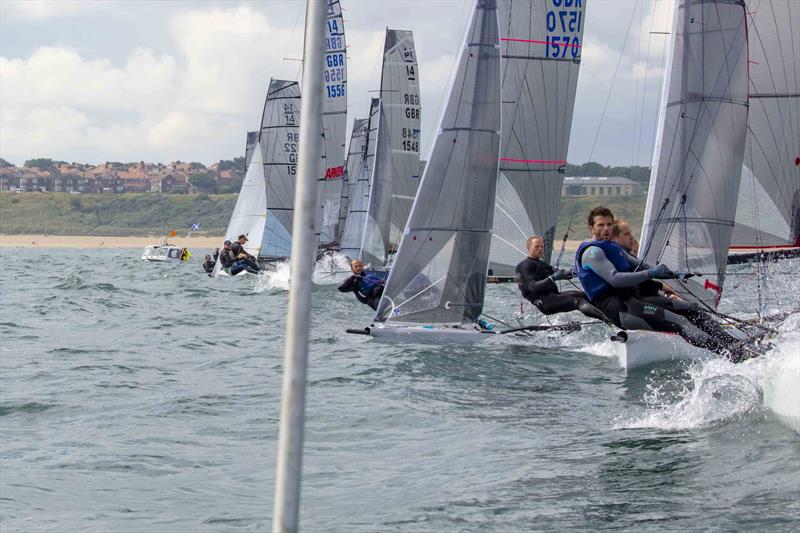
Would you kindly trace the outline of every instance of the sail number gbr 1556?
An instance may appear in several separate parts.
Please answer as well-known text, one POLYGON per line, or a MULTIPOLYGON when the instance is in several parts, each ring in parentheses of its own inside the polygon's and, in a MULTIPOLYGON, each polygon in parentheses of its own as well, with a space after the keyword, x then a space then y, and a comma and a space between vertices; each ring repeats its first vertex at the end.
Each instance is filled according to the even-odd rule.
POLYGON ((580 37, 582 24, 583 6, 583 0, 548 0, 549 7, 545 17, 547 36, 545 44, 545 56, 554 59, 569 57, 575 59, 580 58, 581 46, 580 37))
POLYGON ((344 81, 345 74, 344 69, 345 61, 345 57, 343 53, 326 54, 326 66, 324 74, 326 97, 331 98, 341 97, 345 95, 345 85, 344 81))

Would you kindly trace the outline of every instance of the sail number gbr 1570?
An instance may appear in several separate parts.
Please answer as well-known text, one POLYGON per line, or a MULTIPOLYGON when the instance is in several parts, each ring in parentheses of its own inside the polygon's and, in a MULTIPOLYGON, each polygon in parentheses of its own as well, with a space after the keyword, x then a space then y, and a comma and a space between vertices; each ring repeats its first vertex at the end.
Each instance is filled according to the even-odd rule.
POLYGON ((548 10, 545 17, 547 36, 545 44, 545 57, 556 59, 570 58, 575 59, 580 58, 581 46, 580 37, 581 33, 583 12, 583 0, 548 0, 548 10))
POLYGON ((345 73, 344 69, 345 63, 345 57, 343 53, 326 54, 326 66, 324 74, 326 97, 331 98, 341 97, 345 95, 345 73))

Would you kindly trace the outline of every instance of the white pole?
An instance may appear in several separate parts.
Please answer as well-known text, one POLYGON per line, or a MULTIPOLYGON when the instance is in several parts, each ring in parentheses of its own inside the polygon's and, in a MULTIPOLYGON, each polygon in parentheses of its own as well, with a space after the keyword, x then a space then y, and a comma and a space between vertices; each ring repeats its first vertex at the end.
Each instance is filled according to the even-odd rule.
POLYGON ((308 348, 311 311, 312 275, 317 252, 316 226, 318 199, 318 175, 321 169, 322 145, 322 88, 324 23, 327 9, 327 0, 307 0, 302 87, 298 167, 294 211, 288 316, 286 334, 280 429, 279 433, 273 525, 273 533, 295 533, 298 527, 308 348))

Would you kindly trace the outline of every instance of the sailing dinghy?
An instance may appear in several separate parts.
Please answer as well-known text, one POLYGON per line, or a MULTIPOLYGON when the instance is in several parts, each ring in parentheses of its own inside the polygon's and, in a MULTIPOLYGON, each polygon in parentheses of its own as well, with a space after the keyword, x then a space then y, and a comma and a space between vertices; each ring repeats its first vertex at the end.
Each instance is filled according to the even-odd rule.
MULTIPOLYGON (((726 0, 681 0, 677 5, 670 45, 649 190, 640 253, 642 260, 652 265, 662 263, 677 271, 700 273, 688 280, 667 282, 682 298, 714 313, 723 291, 727 258, 735 216, 746 137, 748 101, 748 57, 745 3, 726 0)), ((720 356, 710 351, 691 346, 677 334, 637 330, 620 333, 611 338, 622 342, 621 364, 627 371, 654 363, 681 359, 697 360, 720 356)), ((731 333, 747 342, 753 336, 764 336, 756 324, 751 330, 741 321, 734 321, 731 333)))
POLYGON ((410 341, 445 342, 475 342, 491 336, 483 333, 477 323, 483 306, 493 213, 500 139, 500 53, 495 0, 477 0, 471 18, 437 134, 403 236, 376 313, 373 326, 362 331, 376 337, 410 341))

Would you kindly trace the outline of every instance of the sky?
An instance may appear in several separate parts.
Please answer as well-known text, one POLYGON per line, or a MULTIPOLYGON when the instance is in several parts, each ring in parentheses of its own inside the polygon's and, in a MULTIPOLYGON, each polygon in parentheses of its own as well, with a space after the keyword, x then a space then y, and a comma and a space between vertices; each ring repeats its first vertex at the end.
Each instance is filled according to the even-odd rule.
MULTIPOLYGON (((300 71, 305 3, 300 1, 78 1, 0 0, 0 157, 18 165, 37 156, 77 162, 133 161, 164 162, 177 160, 210 163, 243 155, 246 131, 257 129, 269 78, 297 79, 300 71)), ((583 0, 587 6, 582 56, 568 160, 574 164, 590 160, 617 165, 650 165, 667 39, 671 22, 674 0, 583 0)), ((348 49, 348 136, 353 119, 367 116, 369 101, 380 85, 380 64, 385 28, 413 30, 417 53, 421 91, 423 159, 429 149, 473 2, 460 0, 342 0, 348 49)))

